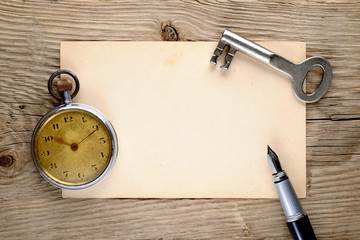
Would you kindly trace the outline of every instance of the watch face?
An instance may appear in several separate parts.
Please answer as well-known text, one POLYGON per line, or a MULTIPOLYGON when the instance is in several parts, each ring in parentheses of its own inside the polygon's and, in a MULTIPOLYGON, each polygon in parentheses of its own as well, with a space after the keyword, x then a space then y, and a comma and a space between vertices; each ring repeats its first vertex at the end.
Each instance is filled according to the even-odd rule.
POLYGON ((106 170, 110 163, 113 153, 113 142, 112 135, 109 130, 101 119, 92 113, 82 109, 71 108, 61 110, 50 115, 37 129, 33 138, 32 148, 35 163, 44 177, 46 179, 54 184, 64 188, 68 186, 69 190, 73 187, 89 184, 99 178, 106 170))

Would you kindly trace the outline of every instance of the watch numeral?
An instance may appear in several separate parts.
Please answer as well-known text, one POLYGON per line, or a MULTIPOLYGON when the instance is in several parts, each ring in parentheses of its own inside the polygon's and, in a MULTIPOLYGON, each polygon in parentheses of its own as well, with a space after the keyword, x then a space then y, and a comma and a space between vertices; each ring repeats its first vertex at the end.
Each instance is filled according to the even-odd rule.
POLYGON ((69 117, 64 117, 64 122, 67 123, 74 121, 73 120, 72 116, 67 116, 69 117))
POLYGON ((43 151, 41 154, 41 156, 45 156, 46 157, 50 155, 50 152, 48 151, 43 151))
POLYGON ((97 164, 94 164, 90 166, 92 167, 94 171, 97 171, 98 169, 96 165, 97 164))
POLYGON ((82 118, 82 122, 85 123, 87 121, 83 115, 82 118))
POLYGON ((105 138, 103 137, 99 139, 100 143, 101 144, 105 144, 106 142, 105 138))
POLYGON ((68 177, 68 171, 63 171, 64 177, 68 177))
POLYGON ((81 179, 85 177, 85 176, 84 172, 79 172, 78 175, 79 178, 81 179))
POLYGON ((53 124, 53 129, 55 130, 59 129, 59 127, 58 123, 54 123, 56 124, 53 124))
POLYGON ((56 163, 51 163, 50 166, 51 169, 56 169, 57 167, 56 163))
POLYGON ((104 158, 105 156, 104 152, 101 152, 100 154, 101 158, 104 158))
POLYGON ((42 138, 46 141, 44 142, 52 141, 53 139, 53 137, 51 136, 43 136, 42 138))
POLYGON ((93 125, 92 128, 96 130, 100 129, 99 128, 99 124, 95 124, 97 125, 93 125))

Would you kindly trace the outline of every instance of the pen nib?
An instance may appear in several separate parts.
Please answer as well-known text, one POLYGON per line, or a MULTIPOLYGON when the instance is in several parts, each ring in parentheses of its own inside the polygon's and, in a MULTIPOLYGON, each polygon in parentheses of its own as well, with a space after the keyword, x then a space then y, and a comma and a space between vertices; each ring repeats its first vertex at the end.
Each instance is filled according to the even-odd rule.
POLYGON ((267 146, 268 148, 267 157, 270 165, 274 174, 278 173, 278 172, 282 171, 282 168, 278 157, 274 151, 268 146, 267 146))

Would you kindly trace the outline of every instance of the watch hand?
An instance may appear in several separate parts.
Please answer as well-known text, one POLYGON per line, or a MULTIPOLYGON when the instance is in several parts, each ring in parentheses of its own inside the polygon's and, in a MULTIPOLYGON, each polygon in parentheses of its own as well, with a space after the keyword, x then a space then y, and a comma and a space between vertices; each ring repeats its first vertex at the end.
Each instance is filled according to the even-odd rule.
POLYGON ((100 130, 98 128, 94 130, 88 135, 83 139, 77 143, 78 145, 89 137, 98 130, 100 130))
POLYGON ((70 146, 72 145, 68 143, 63 140, 64 139, 59 138, 55 138, 55 139, 58 143, 65 144, 69 146, 70 146))

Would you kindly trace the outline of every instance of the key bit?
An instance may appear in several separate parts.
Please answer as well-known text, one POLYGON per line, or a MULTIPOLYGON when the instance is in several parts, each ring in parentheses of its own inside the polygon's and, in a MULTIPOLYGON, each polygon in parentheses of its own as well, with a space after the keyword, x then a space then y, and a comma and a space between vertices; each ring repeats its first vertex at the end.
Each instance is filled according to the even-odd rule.
POLYGON ((225 70, 228 70, 229 67, 237 50, 231 47, 230 47, 225 57, 225 64, 220 67, 221 68, 225 70))
POLYGON ((228 48, 225 58, 225 64, 219 67, 222 68, 224 70, 228 70, 237 50, 234 47, 228 40, 229 37, 228 34, 231 31, 225 30, 214 52, 210 61, 212 64, 216 65, 217 63, 217 59, 224 51, 227 46, 228 48))
POLYGON ((226 44, 224 43, 220 40, 216 48, 215 49, 210 61, 212 64, 216 65, 217 63, 217 58, 221 55, 225 48, 226 44))

